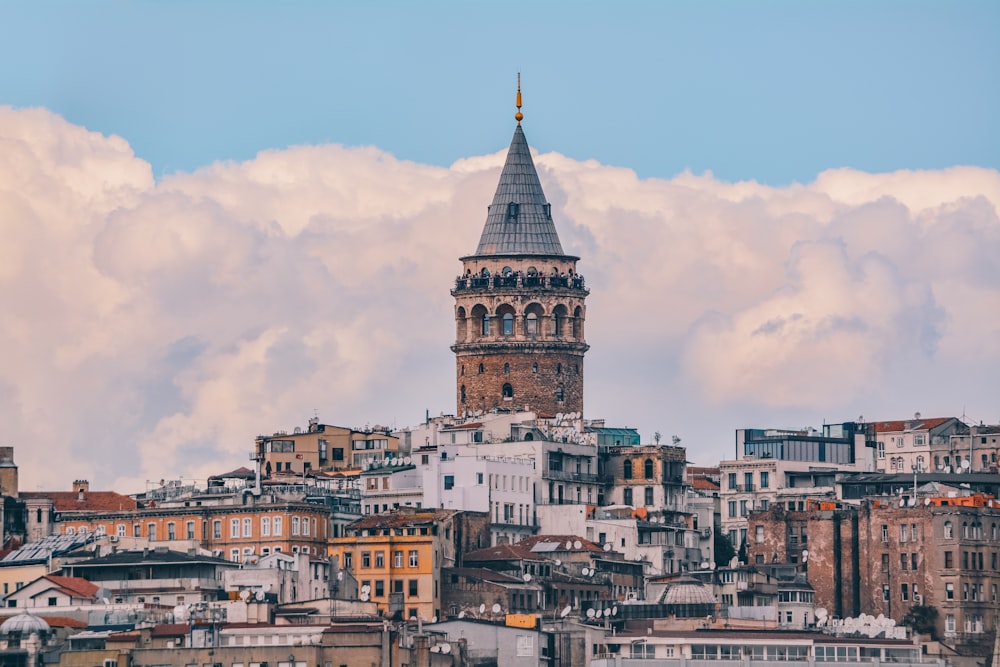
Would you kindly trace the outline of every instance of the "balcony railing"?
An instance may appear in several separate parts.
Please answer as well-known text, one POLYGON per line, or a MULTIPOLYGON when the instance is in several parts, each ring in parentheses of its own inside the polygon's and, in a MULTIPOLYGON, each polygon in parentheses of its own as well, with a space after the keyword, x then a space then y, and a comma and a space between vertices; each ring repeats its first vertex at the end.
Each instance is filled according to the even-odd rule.
POLYGON ((571 472, 567 471, 558 471, 550 469, 543 474, 543 478, 561 481, 566 481, 586 483, 596 483, 601 480, 597 474, 571 472))
POLYGON ((455 291, 482 290, 520 288, 554 288, 586 290, 584 278, 580 276, 552 276, 495 275, 487 277, 458 277, 455 282, 455 291))

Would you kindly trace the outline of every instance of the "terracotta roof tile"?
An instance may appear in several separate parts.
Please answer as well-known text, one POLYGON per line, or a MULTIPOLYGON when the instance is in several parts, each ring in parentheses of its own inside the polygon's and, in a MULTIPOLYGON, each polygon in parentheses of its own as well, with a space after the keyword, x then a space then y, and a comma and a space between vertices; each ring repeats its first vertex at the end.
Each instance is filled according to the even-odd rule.
POLYGON ((907 430, 907 424, 918 424, 918 430, 930 430, 942 425, 953 419, 949 418, 914 419, 887 421, 878 421, 874 423, 875 430, 879 433, 901 432, 907 430))
POLYGON ((694 478, 691 482, 693 488, 703 490, 720 490, 720 485, 713 482, 709 480, 702 478, 694 478))
POLYGON ((73 596, 78 597, 91 598, 95 597, 99 587, 86 579, 79 577, 74 577, 51 575, 46 575, 45 578, 73 596))
POLYGON ((82 501, 78 492, 22 492, 18 495, 23 499, 48 499, 52 501, 54 509, 59 512, 88 511, 104 511, 109 512, 138 509, 138 503, 131 497, 111 491, 88 491, 84 493, 82 501))

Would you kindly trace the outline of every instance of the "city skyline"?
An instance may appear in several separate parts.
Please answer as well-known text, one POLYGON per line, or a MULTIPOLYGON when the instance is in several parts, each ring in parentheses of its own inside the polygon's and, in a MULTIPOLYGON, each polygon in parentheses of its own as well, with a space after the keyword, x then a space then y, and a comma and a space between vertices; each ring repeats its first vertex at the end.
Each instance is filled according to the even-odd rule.
MULTIPOLYGON (((129 493, 160 477, 201 478, 244 464, 255 435, 304 425, 310 417, 345 426, 413 424, 454 406, 452 281, 478 238, 513 128, 515 72, 524 75, 524 125, 565 251, 578 257, 588 285, 586 416, 639 428, 645 442, 676 434, 698 465, 732 457, 735 428, 821 426, 823 422, 950 416, 1000 423, 993 373, 1000 370, 1000 150, 989 122, 998 106, 995 85, 997 45, 986 40, 990 4, 960 3, 952 10, 928 4, 910 12, 893 3, 794 12, 770 34, 788 37, 785 47, 825 34, 801 59, 779 59, 782 44, 763 43, 740 59, 698 49, 696 34, 713 44, 730 34, 741 11, 725 3, 704 10, 682 3, 650 15, 694 30, 672 47, 703 66, 676 77, 649 58, 623 78, 611 76, 633 52, 626 48, 596 68, 584 52, 567 68, 555 46, 624 24, 646 5, 630 5, 618 15, 591 6, 553 27, 549 48, 528 48, 522 36, 485 58, 455 59, 435 44, 406 62, 354 48, 367 30, 349 34, 335 75, 324 69, 313 44, 276 41, 241 61, 224 58, 224 44, 246 44, 277 11, 259 7, 238 19, 221 4, 200 11, 134 6, 112 20, 103 4, 81 26, 112 38, 70 56, 84 30, 71 30, 78 9, 15 9, 21 46, 49 19, 58 44, 19 70, 5 57, 4 78, 13 82, 0 111, 0 217, 6 241, 0 252, 1 343, 8 352, 0 369, 0 444, 13 445, 26 489, 67 487, 75 477, 129 493), (858 133, 844 107, 793 106, 753 64, 776 61, 794 69, 833 57, 836 38, 857 37, 860 51, 819 72, 818 81, 857 80, 844 99, 873 113, 858 133), (153 76, 119 85, 139 64, 112 59, 116 49, 153 34, 164 41, 172 23, 202 19, 179 59, 143 58, 153 76), (650 80, 723 114, 727 97, 711 91, 733 81, 718 69, 741 61, 745 114, 713 115, 691 105, 675 116, 666 98, 649 98, 650 80), (867 38, 894 19, 910 29, 885 35, 885 45, 908 46, 868 63, 902 74, 883 96, 872 93, 880 67, 862 67, 858 57, 880 53, 867 38), (261 77, 288 96, 237 118, 236 108, 267 96, 249 84, 262 57, 289 48, 261 77), (763 157, 748 124, 767 116, 776 124, 803 115, 763 157), (902 89, 917 78, 960 96, 961 104, 920 105, 902 89), (344 85, 333 98, 309 98, 325 75, 344 85), (228 19, 243 25, 243 36, 205 34, 228 19), (299 62, 303 69, 285 77, 281 66, 299 62)), ((306 5, 294 5, 273 33, 366 23, 366 9, 321 10, 311 28, 306 5)), ((476 9, 451 16, 467 41, 501 35, 510 15, 474 34, 476 9)), ((433 36, 448 5, 434 5, 412 29, 433 36)), ((553 8, 532 16, 544 26, 553 8)), ((790 6, 775 4, 759 22, 790 6)))

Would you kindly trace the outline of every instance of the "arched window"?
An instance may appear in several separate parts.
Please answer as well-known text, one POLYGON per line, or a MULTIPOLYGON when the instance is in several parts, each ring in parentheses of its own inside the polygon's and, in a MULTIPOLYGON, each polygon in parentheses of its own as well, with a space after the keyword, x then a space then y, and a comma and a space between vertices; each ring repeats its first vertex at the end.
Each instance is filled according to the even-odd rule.
POLYGON ((460 389, 461 394, 460 399, 461 399, 461 403, 465 403, 466 401, 466 389, 465 385, 462 385, 460 389))
POLYGON ((644 462, 644 479, 653 479, 654 473, 654 466, 652 458, 647 458, 644 462))
POLYGON ((537 362, 535 363, 533 363, 532 372, 535 374, 537 374, 539 369, 537 362))
POLYGON ((490 277, 490 273, 488 269, 484 267, 481 271, 480 273, 481 277, 486 278, 490 277))
POLYGON ((463 376, 465 375, 465 366, 464 364, 461 366, 460 375, 463 376))
POLYGON ((509 374, 510 372, 510 365, 509 363, 505 363, 504 366, 504 372, 505 374, 509 374))
POLYGON ((555 398, 558 403, 564 401, 564 386, 561 384, 559 384, 556 389, 555 394, 555 398))
POLYGON ((562 368, 561 363, 557 363, 556 372, 557 375, 561 375, 562 371, 562 368))
POLYGON ((537 333, 537 317, 535 313, 529 313, 526 318, 525 325, 526 330, 526 334, 530 336, 535 336, 537 333))
POLYGON ((953 527, 951 521, 946 521, 943 526, 943 539, 953 539, 954 534, 953 527))
POLYGON ((480 363, 478 367, 478 372, 479 374, 483 374, 484 372, 484 364, 482 363, 480 363))
POLYGON ((501 274, 506 277, 508 277, 513 274, 513 269, 509 266, 505 266, 501 271, 501 274))
POLYGON ((485 336, 489 335, 490 331, 489 326, 489 321, 490 319, 488 314, 483 314, 481 322, 481 335, 485 336))
POLYGON ((502 319, 502 323, 503 327, 502 331, 504 336, 508 336, 513 335, 514 331, 513 332, 514 326, 513 328, 514 317, 512 313, 508 312, 503 314, 502 319))
POLYGON ((502 388, 502 395, 504 399, 512 399, 514 394, 512 385, 509 383, 505 383, 502 388))
POLYGON ((623 479, 633 479, 633 465, 631 460, 625 460, 623 467, 623 479))
POLYGON ((575 364, 574 367, 574 373, 578 375, 579 375, 579 364, 575 364))

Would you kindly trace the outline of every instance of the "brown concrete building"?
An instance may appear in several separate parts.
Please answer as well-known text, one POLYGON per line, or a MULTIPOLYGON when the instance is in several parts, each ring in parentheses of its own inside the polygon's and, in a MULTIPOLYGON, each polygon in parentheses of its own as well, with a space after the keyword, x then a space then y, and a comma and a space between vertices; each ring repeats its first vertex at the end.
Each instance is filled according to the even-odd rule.
POLYGON ((476 252, 462 258, 463 270, 450 294, 455 298, 456 339, 452 349, 456 356, 456 384, 457 414, 520 407, 548 417, 583 410, 583 357, 588 348, 584 335, 586 286, 575 268, 578 258, 564 253, 553 220, 551 204, 545 198, 517 112, 518 123, 476 252))
POLYGON ((780 506, 749 516, 748 555, 751 563, 789 562, 795 554, 815 591, 815 606, 827 609, 831 617, 883 614, 899 622, 914 606, 930 606, 937 609, 937 633, 948 645, 955 644, 960 652, 972 655, 987 655, 1000 609, 1000 503, 981 494, 963 497, 924 497, 911 506, 908 498, 872 499, 859 506, 838 507, 833 503, 815 503, 805 511, 790 512, 780 506))
POLYGON ((254 450, 249 457, 260 465, 263 478, 282 474, 303 475, 318 471, 331 471, 362 468, 372 462, 397 457, 399 453, 399 439, 391 434, 389 429, 378 426, 358 429, 322 424, 316 419, 310 419, 307 429, 296 428, 290 433, 279 431, 269 436, 261 435, 257 437, 254 450))

